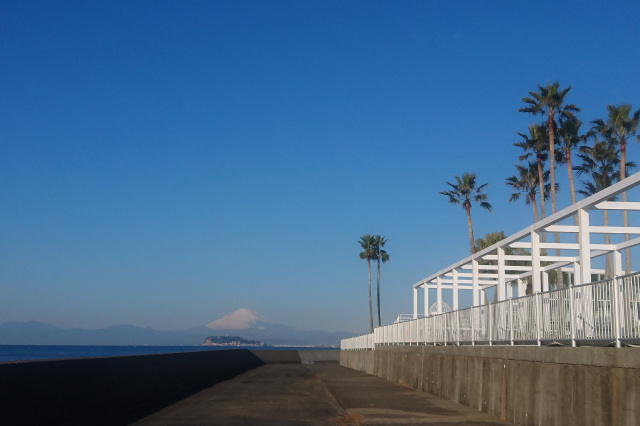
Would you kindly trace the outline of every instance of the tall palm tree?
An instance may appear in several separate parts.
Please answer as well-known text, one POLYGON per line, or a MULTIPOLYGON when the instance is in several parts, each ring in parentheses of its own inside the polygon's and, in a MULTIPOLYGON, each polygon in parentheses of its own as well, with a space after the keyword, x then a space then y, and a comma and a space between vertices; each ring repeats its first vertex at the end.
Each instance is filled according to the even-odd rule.
MULTIPOLYGON (((580 134, 581 121, 575 117, 570 118, 562 121, 558 129, 559 143, 559 152, 557 158, 558 162, 567 166, 569 189, 572 205, 576 203, 575 189, 572 160, 571 155, 573 151, 578 149, 585 144, 592 133, 580 134)), ((573 216, 574 225, 578 226, 578 216, 576 212, 573 216)), ((576 242, 579 242, 579 237, 577 233, 575 234, 576 242)))
POLYGON ((559 157, 559 161, 567 165, 569 188, 570 190, 571 204, 575 204, 576 200, 575 193, 575 189, 573 175, 573 168, 571 155, 573 150, 578 150, 581 146, 585 144, 590 134, 580 134, 580 129, 582 122, 578 119, 573 117, 562 121, 558 129, 559 143, 559 150, 561 154, 559 157))
MULTIPOLYGON (((544 163, 548 157, 548 152, 547 133, 545 127, 540 125, 528 125, 529 135, 517 133, 523 140, 512 144, 523 149, 525 153, 519 157, 519 161, 527 160, 530 156, 535 155, 538 176, 537 181, 539 188, 539 194, 545 194, 544 185, 545 181, 544 174, 549 172, 544 172, 544 163)), ((545 199, 541 199, 540 205, 541 219, 545 219, 545 199)))
MULTIPOLYGON (((617 106, 607 105, 607 122, 601 119, 591 121, 594 126, 592 131, 606 138, 610 139, 620 147, 620 157, 619 180, 623 180, 626 176, 626 152, 627 140, 636 136, 636 141, 640 141, 640 133, 638 133, 638 129, 640 122, 640 109, 635 111, 635 113, 631 113, 632 108, 630 104, 621 104, 617 106)), ((624 250, 625 254, 625 273, 631 273, 631 266, 630 251, 628 248, 624 250)), ((628 226, 628 214, 626 210, 622 210, 623 222, 623 226, 628 226)), ((626 202, 626 191, 621 194, 621 202, 626 202)), ((629 234, 624 234, 624 241, 629 241, 629 234)))
POLYGON ((363 251, 359 253, 360 258, 367 261, 368 269, 368 281, 369 301, 370 323, 370 331, 372 334, 374 330, 373 321, 372 299, 371 288, 371 268, 370 264, 372 260, 376 258, 376 254, 374 246, 375 242, 374 237, 368 234, 362 236, 358 242, 360 245, 363 251))
MULTIPOLYGON (((586 174, 592 178, 592 181, 581 181, 584 188, 578 191, 582 195, 589 196, 610 186, 618 180, 620 176, 616 172, 620 164, 620 151, 608 140, 599 141, 596 136, 594 139, 594 145, 581 148, 579 157, 582 161, 582 165, 575 167, 579 175, 586 174)), ((606 260, 605 277, 610 279, 613 275, 613 266, 611 253, 607 253, 606 260)), ((608 226, 608 211, 603 209, 603 226, 608 226)), ((626 167, 628 169, 635 167, 635 163, 631 162, 627 162, 626 167)), ((610 238, 609 234, 605 234, 605 244, 610 244, 610 238)))
POLYGON ((556 116, 567 118, 571 118, 574 112, 580 112, 579 108, 572 104, 568 105, 564 105, 565 98, 571 87, 561 90, 559 88, 559 84, 557 81, 552 84, 549 83, 544 87, 538 84, 538 92, 532 91, 528 92, 530 96, 522 98, 522 101, 529 105, 518 110, 519 112, 523 112, 546 115, 548 119, 546 125, 548 134, 550 169, 551 198, 552 208, 552 213, 556 213, 555 174, 555 140, 554 133, 556 116))
POLYGON ((374 238, 374 244, 375 258, 377 261, 377 306, 378 322, 378 326, 381 326, 380 299, 380 283, 381 275, 380 268, 381 262, 386 263, 390 258, 387 252, 383 248, 388 240, 384 236, 376 235, 372 238, 374 238))
MULTIPOLYGON (((529 106, 518 109, 521 112, 527 112, 535 115, 539 113, 547 116, 547 127, 549 147, 551 198, 552 213, 556 213, 556 195, 555 168, 555 139, 554 132, 556 124, 556 115, 560 118, 568 119, 572 117, 574 112, 581 111, 574 104, 564 105, 564 100, 571 87, 561 90, 559 88, 559 84, 557 81, 553 84, 549 83, 544 87, 538 84, 538 92, 531 91, 527 93, 532 97, 526 97, 521 100, 529 106)), ((563 276, 559 272, 557 284, 561 287, 563 286, 563 276)), ((555 231, 554 236, 555 243, 559 243, 559 234, 555 231)), ((560 256, 560 250, 556 248, 556 254, 560 256)))
POLYGON ((489 184, 485 183, 476 187, 476 177, 475 173, 465 173, 462 177, 454 176, 456 183, 445 182, 451 187, 451 191, 442 191, 439 193, 449 197, 449 202, 453 204, 461 204, 466 212, 470 246, 470 252, 474 254, 474 241, 472 224, 470 211, 472 202, 479 203, 481 207, 491 212, 492 206, 487 201, 487 195, 483 193, 484 188, 489 184))
MULTIPOLYGON (((512 193, 509 202, 518 200, 521 194, 525 194, 525 200, 527 205, 531 204, 532 206, 534 222, 538 222, 538 217, 536 201, 536 195, 538 191, 538 182, 539 178, 538 173, 538 168, 537 164, 533 162, 529 162, 527 167, 519 165, 515 165, 520 176, 511 176, 506 179, 506 184, 512 187, 516 192, 512 193)), ((548 195, 550 190, 549 177, 549 171, 545 171, 543 174, 544 186, 544 198, 548 200, 548 195)))

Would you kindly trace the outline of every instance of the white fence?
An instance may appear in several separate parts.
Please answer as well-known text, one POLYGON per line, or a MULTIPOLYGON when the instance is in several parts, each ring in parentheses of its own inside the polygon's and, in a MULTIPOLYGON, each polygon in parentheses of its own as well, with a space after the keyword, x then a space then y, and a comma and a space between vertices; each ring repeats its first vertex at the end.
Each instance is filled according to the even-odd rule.
POLYGON ((640 272, 594 283, 573 286, 485 305, 400 322, 376 328, 373 333, 342 340, 341 350, 358 350, 375 349, 375 345, 539 345, 563 345, 572 346, 585 345, 614 346, 619 347, 624 344, 640 344, 640 272))

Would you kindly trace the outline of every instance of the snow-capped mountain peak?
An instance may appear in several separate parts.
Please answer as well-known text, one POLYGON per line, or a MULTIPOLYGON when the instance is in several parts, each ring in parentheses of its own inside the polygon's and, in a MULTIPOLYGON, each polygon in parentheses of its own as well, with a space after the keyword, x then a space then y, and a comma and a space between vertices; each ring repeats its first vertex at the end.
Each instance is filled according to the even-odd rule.
POLYGON ((210 329, 223 329, 227 330, 242 329, 247 329, 259 321, 269 323, 270 321, 252 310, 246 308, 242 308, 236 310, 229 314, 207 324, 206 327, 210 329))

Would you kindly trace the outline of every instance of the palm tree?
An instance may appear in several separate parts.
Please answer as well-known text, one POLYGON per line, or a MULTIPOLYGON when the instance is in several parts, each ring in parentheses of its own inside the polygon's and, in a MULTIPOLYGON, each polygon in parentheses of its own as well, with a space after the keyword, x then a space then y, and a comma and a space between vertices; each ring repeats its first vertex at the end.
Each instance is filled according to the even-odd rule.
MULTIPOLYGON (((581 195, 589 196, 610 186, 619 179, 619 175, 615 173, 620 164, 620 151, 608 140, 599 141, 596 136, 593 146, 585 146, 580 151, 579 158, 582 160, 582 164, 575 168, 579 175, 585 174, 590 175, 593 181, 582 181, 583 189, 578 191, 581 195)), ((607 253, 606 258, 605 278, 611 278, 613 275, 613 266, 611 253, 607 253)), ((608 211, 603 209, 603 226, 608 226, 608 211)), ((627 169, 635 167, 635 163, 629 161, 626 165, 627 169)), ((605 244, 610 244, 610 238, 609 234, 605 234, 605 244)))
POLYGON ((374 241, 374 246, 375 258, 377 261, 377 304, 378 322, 378 326, 381 326, 380 299, 380 266, 381 262, 386 263, 390 258, 387 252, 383 248, 387 241, 387 240, 384 236, 376 235, 373 237, 374 241))
POLYGON ((474 241, 472 224, 470 211, 472 202, 480 203, 481 207, 491 212, 492 206, 486 201, 487 195, 482 192, 487 185, 486 183, 476 187, 476 177, 475 173, 465 173, 462 177, 454 176, 456 180, 456 184, 445 182, 453 189, 449 191, 442 191, 439 193, 449 197, 449 202, 453 204, 459 204, 461 203, 466 212, 467 218, 470 247, 471 254, 474 254, 474 241))
MULTIPOLYGON (((607 105, 608 114, 606 123, 601 118, 593 121, 594 126, 592 130, 596 133, 615 142, 620 148, 620 158, 619 181, 623 180, 626 176, 626 150, 627 140, 636 136, 636 141, 640 141, 640 136, 638 129, 640 122, 640 109, 631 114, 631 104, 621 104, 617 106, 607 105)), ((625 273, 631 273, 631 266, 630 251, 628 248, 624 250, 625 254, 625 273)), ((628 227, 628 214, 626 210, 622 210, 623 222, 623 226, 628 227)), ((621 193, 621 201, 626 203, 626 192, 621 193)), ((624 234, 624 241, 629 241, 629 234, 624 234)))
POLYGON ((372 334, 374 330, 373 323, 372 297, 371 292, 371 269, 370 264, 371 260, 376 259, 376 254, 374 246, 375 242, 374 237, 368 234, 362 236, 358 242, 363 250, 359 255, 361 259, 366 259, 368 266, 368 278, 369 300, 370 324, 370 331, 372 334))
POLYGON ((550 172, 552 213, 556 213, 555 176, 555 140, 554 136, 555 122, 556 115, 568 119, 572 117, 574 112, 580 112, 579 108, 572 104, 568 105, 564 105, 564 100, 571 87, 570 86, 563 90, 559 90, 559 84, 557 81, 552 84, 549 83, 544 87, 538 84, 538 92, 532 91, 528 92, 531 97, 522 98, 522 101, 529 106, 521 108, 517 111, 545 115, 547 116, 547 127, 549 148, 550 172))
MULTIPOLYGON (((538 216, 536 202, 536 194, 538 191, 538 182, 539 178, 538 173, 538 168, 537 164, 533 162, 529 162, 527 167, 519 165, 515 165, 520 176, 511 176, 506 179, 506 184, 512 187, 516 192, 512 193, 509 202, 518 200, 521 194, 525 194, 525 200, 527 205, 531 204, 532 206, 534 222, 538 222, 538 216)), ((548 200, 548 195, 550 190, 549 177, 549 171, 545 171, 543 174, 544 186, 544 198, 548 200)))
MULTIPOLYGON (((538 175, 537 181, 539 186, 539 194, 545 194, 544 185, 545 180, 544 173, 549 173, 544 171, 544 162, 548 157, 548 147, 546 131, 545 127, 540 125, 528 125, 529 135, 517 133, 523 140, 512 145, 522 148, 526 152, 519 157, 519 161, 527 160, 530 156, 535 155, 538 175)), ((541 218, 545 219, 545 199, 541 199, 540 208, 541 214, 541 218)))
POLYGON ((571 155, 572 151, 578 149, 587 142, 586 141, 590 134, 580 134, 580 129, 582 122, 578 119, 574 117, 563 121, 558 129, 559 143, 559 151, 563 155, 559 156, 559 161, 567 165, 569 188, 570 190, 571 204, 575 204, 576 200, 575 193, 575 189, 573 175, 573 169, 571 155))

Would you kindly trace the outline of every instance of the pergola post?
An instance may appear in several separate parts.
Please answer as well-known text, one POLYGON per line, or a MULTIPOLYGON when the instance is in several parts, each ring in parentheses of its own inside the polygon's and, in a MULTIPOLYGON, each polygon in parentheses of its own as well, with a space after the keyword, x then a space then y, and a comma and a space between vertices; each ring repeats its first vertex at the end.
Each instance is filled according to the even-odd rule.
POLYGON ((418 311, 418 289, 419 288, 415 287, 413 289, 413 318, 416 319, 417 319, 418 311))
POLYGON ((441 314, 442 312, 442 277, 438 276, 436 280, 437 280, 437 295, 436 310, 437 314, 441 314))
POLYGON ((458 273, 457 269, 452 270, 453 278, 453 310, 458 310, 459 305, 458 296, 459 289, 458 286, 458 273))
POLYGON ((531 258, 532 266, 532 291, 534 294, 541 291, 541 278, 540 274, 541 270, 540 265, 540 234, 535 231, 531 231, 531 252, 532 260, 531 258))
POLYGON ((526 286, 521 278, 519 278, 517 279, 518 297, 522 297, 525 295, 526 291, 526 286))
POLYGON ((424 315, 426 318, 429 314, 429 300, 428 287, 428 283, 425 283, 424 286, 424 315))
POLYGON ((573 281, 573 285, 577 285, 581 282, 580 273, 580 264, 578 261, 574 261, 573 266, 574 272, 573 281))
POLYGON ((613 253, 614 276, 618 276, 623 275, 622 262, 622 258, 620 250, 614 250, 613 253))
POLYGON ((588 211, 584 209, 580 209, 578 212, 579 224, 578 234, 579 238, 579 250, 580 274, 581 282, 576 282, 576 284, 591 283, 591 269, 590 246, 589 223, 589 215, 588 211))
POLYGON ((498 301, 502 301, 506 299, 505 292, 506 281, 505 262, 505 250, 501 247, 497 247, 498 265, 498 275, 497 292, 498 292, 497 296, 498 301))
POLYGON ((473 302, 473 306, 480 306, 479 299, 479 280, 478 261, 474 259, 472 261, 472 282, 473 302))

